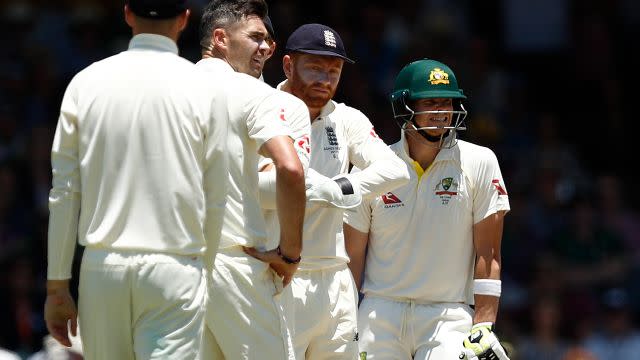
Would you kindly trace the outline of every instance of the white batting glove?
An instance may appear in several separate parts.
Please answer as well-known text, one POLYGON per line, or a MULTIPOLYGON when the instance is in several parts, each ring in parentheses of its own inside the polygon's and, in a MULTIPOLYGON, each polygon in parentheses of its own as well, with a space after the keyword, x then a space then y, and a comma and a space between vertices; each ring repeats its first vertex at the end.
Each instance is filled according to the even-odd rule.
POLYGON ((307 201, 317 203, 323 206, 340 208, 345 209, 349 209, 360 205, 362 198, 361 192, 359 184, 352 178, 347 175, 341 174, 318 184, 312 186, 306 190, 307 201))
POLYGON ((475 324, 472 328, 470 334, 463 342, 464 349, 459 357, 460 359, 475 360, 510 360, 506 352, 493 331, 493 323, 489 322, 475 324))

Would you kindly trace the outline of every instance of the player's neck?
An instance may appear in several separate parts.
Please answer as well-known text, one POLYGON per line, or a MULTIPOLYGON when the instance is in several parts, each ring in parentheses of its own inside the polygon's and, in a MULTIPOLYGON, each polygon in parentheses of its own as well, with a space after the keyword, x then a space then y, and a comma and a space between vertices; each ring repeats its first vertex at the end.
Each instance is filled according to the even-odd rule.
POLYGON ((410 137, 407 138, 407 142, 409 150, 409 154, 410 158, 419 163, 423 169, 427 169, 432 163, 434 161, 440 150, 440 149, 434 146, 429 146, 421 143, 420 141, 427 141, 422 139, 414 139, 410 137))

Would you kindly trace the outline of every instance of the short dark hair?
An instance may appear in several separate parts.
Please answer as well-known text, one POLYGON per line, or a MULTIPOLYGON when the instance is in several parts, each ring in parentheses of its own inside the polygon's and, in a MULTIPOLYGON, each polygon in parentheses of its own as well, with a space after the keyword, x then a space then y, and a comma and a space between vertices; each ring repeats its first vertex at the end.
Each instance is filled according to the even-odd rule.
POLYGON ((240 21, 249 16, 255 15, 262 19, 266 17, 268 13, 268 6, 265 0, 211 0, 204 8, 202 13, 199 30, 200 30, 200 45, 204 47, 209 47, 210 38, 213 31, 217 28, 225 28, 240 21))

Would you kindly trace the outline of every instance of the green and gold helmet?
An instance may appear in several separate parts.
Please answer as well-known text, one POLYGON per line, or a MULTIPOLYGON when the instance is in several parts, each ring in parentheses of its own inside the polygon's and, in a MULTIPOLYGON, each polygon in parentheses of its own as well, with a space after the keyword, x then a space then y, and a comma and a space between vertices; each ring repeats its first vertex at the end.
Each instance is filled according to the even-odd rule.
POLYGON ((459 130, 465 130, 464 123, 467 113, 461 101, 467 98, 459 87, 456 76, 448 66, 438 61, 430 59, 422 59, 408 64, 401 70, 396 78, 393 91, 390 96, 394 118, 404 131, 415 131, 432 143, 436 143, 438 147, 449 148, 455 145, 457 137, 455 133, 459 130), (425 113, 444 113, 453 115, 451 125, 440 128, 448 130, 436 138, 427 134, 424 130, 430 129, 417 127, 414 120, 415 115, 425 113), (453 99, 454 111, 443 110, 416 112, 412 109, 412 105, 415 100, 429 98, 446 98, 453 99))

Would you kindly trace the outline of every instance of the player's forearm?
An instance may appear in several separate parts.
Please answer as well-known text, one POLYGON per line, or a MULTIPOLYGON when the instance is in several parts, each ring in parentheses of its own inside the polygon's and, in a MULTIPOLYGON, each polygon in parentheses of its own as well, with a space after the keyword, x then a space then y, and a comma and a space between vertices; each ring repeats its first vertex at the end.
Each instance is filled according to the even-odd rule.
MULTIPOLYGON (((475 293, 474 297, 475 305, 474 323, 487 322, 495 323, 498 311, 500 298, 499 294, 494 294, 495 296, 475 293)), ((500 259, 495 257, 500 255, 495 253, 495 255, 487 256, 479 255, 476 262, 474 278, 478 280, 488 279, 492 289, 497 288, 496 284, 500 283, 500 288, 501 290, 500 273, 500 259)), ((496 292, 499 290, 491 290, 496 292)))
POLYGON ((69 285, 70 281, 68 279, 66 280, 47 280, 46 285, 46 287, 47 295, 58 294, 59 292, 69 290, 69 285))
POLYGON ((499 304, 499 297, 494 296, 482 295, 477 295, 477 293, 474 297, 475 305, 475 311, 473 321, 474 324, 484 322, 490 322, 495 323, 497 316, 499 304))
POLYGON ((366 250, 368 242, 368 233, 364 233, 345 223, 343 226, 343 230, 345 239, 345 247, 350 260, 348 264, 354 278, 358 291, 360 291, 362 283, 362 278, 365 264, 366 250))
POLYGON ((295 156, 295 161, 290 160, 276 164, 277 181, 276 184, 276 196, 278 216, 280 221, 281 235, 280 245, 281 249, 286 256, 293 258, 297 258, 300 254, 302 250, 302 234, 306 202, 305 189, 304 172, 298 159, 295 156))
POLYGON ((389 156, 375 161, 361 171, 351 174, 360 184, 363 197, 374 197, 391 191, 405 184, 409 181, 409 173, 406 165, 402 160, 395 156, 389 156))

